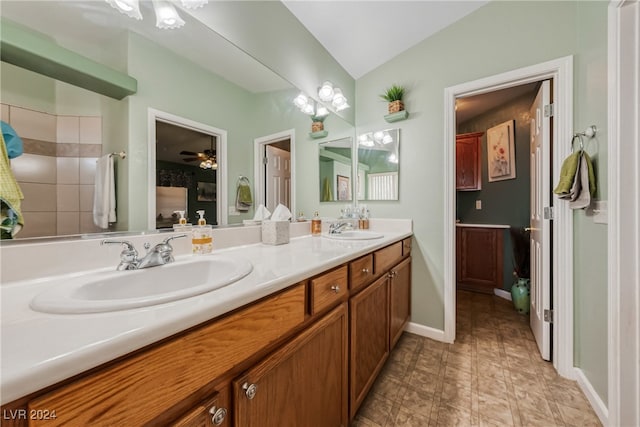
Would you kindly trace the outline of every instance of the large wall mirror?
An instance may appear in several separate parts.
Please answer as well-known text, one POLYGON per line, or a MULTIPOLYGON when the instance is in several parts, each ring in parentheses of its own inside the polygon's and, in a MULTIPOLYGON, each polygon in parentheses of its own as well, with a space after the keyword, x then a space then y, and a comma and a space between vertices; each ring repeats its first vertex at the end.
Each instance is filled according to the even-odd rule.
MULTIPOLYGON (((308 137, 311 121, 291 103, 299 90, 186 12, 181 14, 186 26, 172 31, 156 29, 151 2, 140 2, 143 21, 137 21, 120 14, 103 1, 2 1, 2 21, 16 24, 67 49, 129 75, 138 81, 138 93, 117 100, 2 62, 1 69, 2 120, 11 124, 25 142, 25 154, 10 162, 25 197, 22 207, 26 225, 16 239, 108 232, 139 232, 168 226, 176 206, 186 204, 188 211, 205 208, 209 222, 239 224, 253 216, 253 209, 239 213, 234 208, 238 177, 245 176, 255 184, 253 150, 254 139, 294 129, 298 170, 313 170, 316 166, 316 141, 308 137), (91 219, 96 159, 106 154, 126 152, 126 159, 116 157, 117 221, 105 229, 95 226, 91 219), (149 110, 156 110, 226 132, 228 149, 224 154, 211 147, 221 141, 208 132, 173 134, 161 124, 149 125, 149 110), (194 170, 182 181, 170 170, 192 168, 204 156, 217 162, 216 178, 209 181, 194 170), (151 196, 160 180, 160 187, 177 188, 159 197, 169 205, 158 208, 151 196), (219 202, 224 194, 229 202, 219 202)), ((295 186, 297 209, 311 211, 317 207, 318 174, 297 175, 295 186)), ((354 127, 334 114, 324 121, 333 137, 354 137, 354 127)))

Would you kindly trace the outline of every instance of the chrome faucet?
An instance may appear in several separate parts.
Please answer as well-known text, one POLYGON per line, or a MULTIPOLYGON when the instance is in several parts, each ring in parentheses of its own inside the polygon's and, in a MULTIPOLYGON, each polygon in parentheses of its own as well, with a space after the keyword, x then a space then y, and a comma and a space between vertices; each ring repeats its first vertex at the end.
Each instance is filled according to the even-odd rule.
POLYGON ((100 245, 109 244, 123 244, 123 249, 120 255, 120 262, 117 267, 118 271, 141 269, 170 263, 175 260, 172 254, 173 249, 169 242, 174 239, 186 237, 186 233, 181 235, 172 236, 165 239, 150 249, 150 243, 145 243, 146 254, 142 259, 138 259, 138 253, 131 242, 122 240, 102 240, 100 245))
POLYGON ((340 222, 335 222, 331 224, 330 225, 328 233, 331 234, 340 234, 345 228, 347 229, 351 229, 352 227, 351 223, 346 221, 342 221, 340 222))

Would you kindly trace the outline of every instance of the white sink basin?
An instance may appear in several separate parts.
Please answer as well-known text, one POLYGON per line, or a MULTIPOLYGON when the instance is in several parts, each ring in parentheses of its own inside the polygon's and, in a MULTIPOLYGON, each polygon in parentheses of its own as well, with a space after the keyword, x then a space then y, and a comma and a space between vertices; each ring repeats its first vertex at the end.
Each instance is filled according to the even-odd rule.
POLYGON ((107 312, 154 305, 182 299, 212 291, 234 283, 250 273, 254 267, 247 260, 215 255, 211 256, 192 257, 169 264, 140 270, 99 272, 87 274, 62 281, 46 291, 36 296, 31 302, 31 308, 40 312, 66 314, 107 312))
POLYGON ((341 240, 365 240, 378 239, 383 237, 383 234, 370 231, 360 230, 347 230, 349 231, 344 231, 338 234, 323 234, 323 236, 330 239, 341 240))

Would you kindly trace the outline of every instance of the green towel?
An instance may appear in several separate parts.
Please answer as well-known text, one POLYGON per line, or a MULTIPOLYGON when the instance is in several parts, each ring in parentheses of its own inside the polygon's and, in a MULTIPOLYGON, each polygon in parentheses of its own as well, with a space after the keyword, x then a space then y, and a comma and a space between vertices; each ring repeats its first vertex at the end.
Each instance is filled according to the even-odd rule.
POLYGON ((583 151, 583 157, 585 158, 587 165, 588 170, 589 186, 589 192, 592 197, 595 195, 596 189, 596 182, 594 170, 592 162, 590 158, 587 153, 583 151))
POLYGON ((333 201, 333 199, 330 182, 328 177, 325 177, 323 182, 322 201, 325 202, 329 201, 333 201))
POLYGON ((570 193, 577 170, 581 152, 581 150, 577 150, 577 151, 571 154, 563 163, 561 169, 559 182, 554 191, 555 194, 562 195, 568 194, 570 193))
POLYGON ((1 159, 0 157, 0 198, 2 202, 0 223, 2 238, 12 238, 22 227, 24 223, 20 207, 23 194, 15 178, 11 169, 4 138, 0 132, 1 159))
POLYGON ((243 182, 240 182, 237 187, 236 204, 236 209, 239 211, 245 212, 249 210, 253 203, 252 198, 251 190, 249 185, 243 182))

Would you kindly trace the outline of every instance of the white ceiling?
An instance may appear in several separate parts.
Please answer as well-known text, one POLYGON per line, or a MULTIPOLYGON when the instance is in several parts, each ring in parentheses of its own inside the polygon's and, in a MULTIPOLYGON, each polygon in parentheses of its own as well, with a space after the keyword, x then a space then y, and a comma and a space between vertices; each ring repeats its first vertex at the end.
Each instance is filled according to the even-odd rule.
POLYGON ((407 1, 385 0, 338 1, 316 0, 281 0, 284 4, 342 66, 353 78, 357 79, 411 47, 474 11, 489 2, 484 0, 458 1, 451 0, 445 1, 421 0, 407 1))

